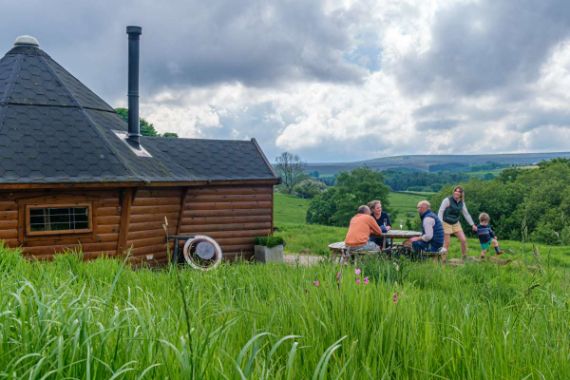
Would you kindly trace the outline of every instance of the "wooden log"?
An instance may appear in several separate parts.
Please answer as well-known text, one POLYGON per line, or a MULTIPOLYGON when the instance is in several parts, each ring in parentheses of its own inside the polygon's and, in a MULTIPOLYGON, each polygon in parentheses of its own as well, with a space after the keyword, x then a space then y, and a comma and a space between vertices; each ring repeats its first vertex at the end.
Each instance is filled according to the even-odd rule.
POLYGON ((119 225, 101 225, 96 223, 96 233, 100 234, 111 233, 118 233, 119 231, 119 225))
POLYGON ((27 247, 23 247, 23 251, 28 254, 37 255, 47 255, 52 254, 55 252, 60 253, 66 250, 79 249, 85 253, 94 252, 110 252, 114 253, 116 248, 116 243, 92 243, 69 245, 51 245, 47 246, 27 247))
POLYGON ((128 239, 129 241, 133 241, 150 237, 159 236, 161 236, 165 238, 165 233, 163 229, 162 228, 159 228, 155 229, 150 229, 138 231, 135 232, 131 230, 128 235, 128 239))
POLYGON ((104 216, 102 217, 97 217, 96 220, 97 225, 118 225, 120 221, 121 216, 104 216))
POLYGON ((175 198, 172 197, 168 198, 141 198, 139 194, 135 202, 136 207, 137 206, 155 206, 172 205, 178 205, 180 200, 179 197, 175 198))
POLYGON ((119 216, 121 213, 121 208, 117 206, 108 206, 102 207, 94 206, 93 208, 96 213, 96 217, 113 216, 119 216))
POLYGON ((7 211, 17 211, 18 206, 16 202, 12 201, 1 201, 0 204, 0 212, 7 211))
POLYGON ((241 209, 229 208, 222 212, 219 210, 213 210, 208 209, 204 210, 197 210, 189 208, 184 210, 183 214, 183 218, 194 217, 212 217, 230 215, 235 216, 239 216, 243 215, 247 216, 260 215, 272 215, 272 208, 241 209))
POLYGON ((136 248, 131 249, 131 255, 137 256, 149 254, 162 255, 162 254, 166 255, 166 246, 167 245, 164 244, 160 245, 155 245, 136 248))
POLYGON ((234 186, 210 186, 208 187, 191 188, 189 195, 198 194, 234 194, 238 195, 245 194, 261 194, 271 192, 273 192, 273 186, 252 186, 248 187, 234 186))
POLYGON ((133 205, 131 211, 131 216, 138 215, 145 215, 150 214, 155 215, 160 214, 165 215, 163 214, 179 213, 179 204, 173 205, 151 206, 143 206, 133 205))
POLYGON ((17 248, 19 245, 19 241, 16 239, 0 239, 1 240, 4 242, 5 246, 9 247, 10 248, 17 248))
POLYGON ((271 230, 268 228, 264 229, 252 230, 249 229, 247 230, 235 231, 212 231, 207 233, 206 235, 211 237, 217 240, 217 239, 227 237, 247 237, 254 238, 260 236, 266 236, 270 234, 271 230))
POLYGON ((10 211, 4 211, 0 212, 0 221, 13 220, 18 220, 18 212, 17 210, 14 210, 10 211))
POLYGON ((131 215, 130 220, 132 224, 136 223, 151 222, 158 223, 161 227, 164 222, 165 216, 168 220, 169 224, 174 220, 175 221, 177 217, 177 213, 169 213, 165 214, 161 213, 155 214, 147 214, 131 215))
POLYGON ((189 194, 186 199, 187 203, 204 202, 240 202, 244 201, 248 202, 255 201, 271 201, 272 193, 266 192, 268 193, 242 194, 226 194, 222 193, 212 194, 189 194))
POLYGON ((185 217, 182 221, 184 225, 193 225, 216 224, 228 224, 260 222, 270 222, 272 219, 271 215, 267 214, 266 215, 240 216, 222 216, 200 217, 185 217))
POLYGON ((156 189, 142 188, 137 193, 137 198, 172 198, 179 199, 180 193, 181 190, 176 188, 168 189, 156 189))
POLYGON ((16 219, 12 219, 14 220, 0 220, 0 230, 4 230, 17 229, 18 225, 18 220, 16 219))
POLYGON ((207 231, 211 232, 218 231, 233 231, 254 229, 267 229, 271 228, 271 222, 261 222, 259 223, 250 223, 228 224, 219 224, 202 225, 188 226, 184 224, 182 225, 180 230, 184 233, 194 233, 197 231, 207 231))
POLYGON ((18 232, 16 228, 12 228, 14 229, 6 230, 0 230, 0 238, 1 240, 12 239, 16 239, 17 241, 18 236, 18 232))
POLYGON ((217 210, 240 209, 253 209, 268 208, 272 208, 272 203, 269 201, 246 201, 242 202, 185 202, 185 210, 217 210))
MULTIPOLYGON (((136 232, 144 231, 163 230, 162 225, 164 224, 164 220, 160 221, 148 222, 135 223, 131 223, 130 225, 129 234, 136 232)), ((171 226, 169 224, 169 234, 171 230, 173 230, 171 226)))
POLYGON ((164 234, 162 234, 158 236, 153 236, 141 239, 130 239, 130 237, 127 241, 127 246, 135 245, 134 246, 135 248, 142 247, 150 246, 153 245, 166 244, 166 238, 164 234))

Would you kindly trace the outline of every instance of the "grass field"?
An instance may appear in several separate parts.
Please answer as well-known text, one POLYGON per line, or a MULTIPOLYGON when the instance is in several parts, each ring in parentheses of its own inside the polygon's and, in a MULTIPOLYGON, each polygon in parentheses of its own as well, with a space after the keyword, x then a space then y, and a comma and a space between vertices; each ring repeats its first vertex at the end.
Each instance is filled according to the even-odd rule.
POLYGON ((0 324, 0 378, 59 379, 157 379, 315 379, 450 378, 456 379, 565 378, 570 372, 570 299, 568 262, 552 260, 563 255, 560 249, 552 249, 550 256, 538 257, 524 251, 516 265, 501 267, 490 263, 453 268, 424 263, 393 262, 373 260, 361 263, 362 274, 356 276, 354 268, 325 264, 312 267, 273 265, 225 264, 215 271, 203 273, 185 269, 133 270, 107 258, 85 263, 75 255, 58 256, 53 263, 27 262, 16 252, 0 248, 0 277, 2 282, 0 324))
MULTIPOLYGON (((441 266, 431 262, 388 261, 372 258, 358 263, 358 268, 325 262, 315 266, 259 265, 243 262, 225 263, 212 272, 198 272, 187 268, 133 269, 109 258, 86 262, 77 254, 59 255, 50 263, 25 261, 18 251, 0 247, 0 379, 321 379, 566 379, 570 373, 570 248, 505 242, 516 251, 506 262, 468 263, 461 267, 441 266)), ((345 229, 305 225, 300 216, 306 203, 276 194, 275 222, 282 234, 288 235, 289 247, 306 245, 309 252, 319 253, 322 244, 344 238, 345 229)))

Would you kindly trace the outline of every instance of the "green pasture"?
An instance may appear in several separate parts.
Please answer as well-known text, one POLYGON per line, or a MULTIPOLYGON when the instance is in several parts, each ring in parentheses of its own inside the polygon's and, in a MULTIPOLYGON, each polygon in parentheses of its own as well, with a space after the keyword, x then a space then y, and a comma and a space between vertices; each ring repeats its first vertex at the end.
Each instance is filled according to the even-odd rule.
POLYGON ((434 264, 370 260, 360 264, 361 274, 357 275, 354 267, 325 263, 312 267, 239 263, 223 265, 215 271, 203 273, 183 268, 166 268, 162 270, 132 269, 108 258, 84 263, 78 255, 62 255, 50 263, 27 262, 15 251, 0 248, 0 275, 2 283, 0 322, 0 378, 55 379, 156 379, 389 379, 393 378, 434 379, 523 379, 566 378, 570 371, 570 279, 567 255, 562 249, 543 250, 541 254, 525 251, 520 252, 517 261, 506 267, 490 263, 466 265, 460 268, 445 267, 434 264))
MULTIPOLYGON (((274 218, 277 225, 294 223, 297 224, 305 224, 305 219, 306 211, 310 202, 310 199, 302 199, 295 196, 276 192, 274 195, 274 218)), ((421 200, 429 198, 433 193, 401 192, 391 192, 389 197, 390 207, 386 211, 397 214, 396 220, 393 221, 394 225, 397 220, 401 220, 405 223, 405 218, 414 218, 417 216, 416 205, 421 200)))
MULTIPOLYGON (((294 196, 281 193, 275 193, 274 200, 274 222, 277 229, 276 234, 283 237, 286 242, 286 251, 292 253, 328 254, 328 244, 345 239, 346 227, 335 227, 305 224, 305 216, 310 200, 302 199, 294 196)), ((392 221, 394 228, 399 228, 399 223, 406 225, 406 219, 414 220, 417 216, 416 206, 418 201, 426 198, 427 194, 391 192, 390 197, 390 207, 389 212, 396 212, 397 216, 392 221)))
MULTIPOLYGON (((515 253, 481 263, 469 262, 460 267, 444 266, 431 262, 390 261, 371 257, 353 266, 342 266, 327 260, 316 266, 288 265, 261 265, 247 262, 225 263, 211 272, 198 272, 185 267, 168 267, 160 269, 132 268, 117 260, 103 258, 84 263, 80 254, 57 255, 52 262, 25 261, 18 251, 0 247, 0 379, 349 379, 565 379, 570 372, 570 248, 503 241, 515 253)), ((303 224, 307 201, 275 194, 275 223, 290 252, 325 254, 327 243, 343 239, 346 229, 303 224)), ((451 254, 459 256, 459 244, 454 240, 451 254)), ((471 255, 477 254, 476 242, 470 238, 471 255)))

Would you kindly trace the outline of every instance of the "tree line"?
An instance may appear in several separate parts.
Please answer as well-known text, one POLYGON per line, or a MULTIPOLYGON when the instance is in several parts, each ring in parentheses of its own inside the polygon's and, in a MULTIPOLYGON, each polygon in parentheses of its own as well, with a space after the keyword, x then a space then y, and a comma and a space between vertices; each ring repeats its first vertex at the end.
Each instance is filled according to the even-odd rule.
MULTIPOLYGON (((554 245, 559 244, 570 245, 570 159, 555 159, 539 163, 538 168, 532 169, 510 168, 503 170, 497 178, 488 181, 472 180, 463 184, 465 190, 467 207, 475 220, 481 211, 488 213, 491 217, 491 223, 499 238, 516 240, 541 242, 554 245)), ((433 208, 437 209, 443 198, 451 195, 453 184, 445 187, 431 199, 433 208)))

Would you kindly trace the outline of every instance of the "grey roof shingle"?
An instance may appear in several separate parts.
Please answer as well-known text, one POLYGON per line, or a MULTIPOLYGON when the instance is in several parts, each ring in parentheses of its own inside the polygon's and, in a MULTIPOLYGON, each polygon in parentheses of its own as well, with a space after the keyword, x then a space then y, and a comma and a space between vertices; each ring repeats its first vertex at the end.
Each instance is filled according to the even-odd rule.
POLYGON ((127 125, 111 107, 37 47, 28 45, 14 47, 0 61, 0 183, 66 183, 121 182, 169 182, 215 180, 242 180, 265 179, 276 180, 276 176, 255 141, 214 140, 143 137, 140 143, 153 157, 139 157, 113 131, 127 132, 127 125))

